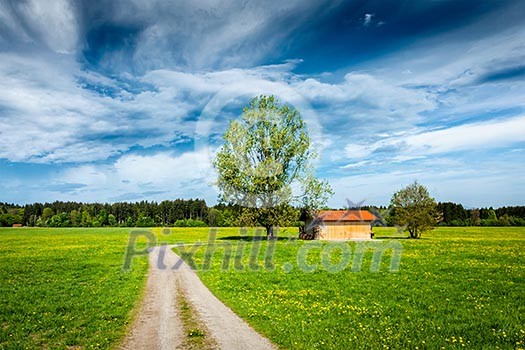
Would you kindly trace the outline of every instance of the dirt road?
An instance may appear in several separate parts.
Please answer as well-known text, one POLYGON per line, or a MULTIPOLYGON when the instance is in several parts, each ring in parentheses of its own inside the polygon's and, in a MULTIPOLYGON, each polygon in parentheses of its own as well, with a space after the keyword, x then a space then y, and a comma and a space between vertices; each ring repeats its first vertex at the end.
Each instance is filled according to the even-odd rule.
POLYGON ((129 333, 123 341, 121 348, 127 350, 152 349, 184 349, 186 336, 178 307, 178 299, 182 293, 191 304, 196 313, 196 317, 201 321, 207 332, 214 340, 220 349, 236 350, 247 349, 253 350, 276 349, 269 341, 256 332, 211 293, 203 284, 195 273, 184 263, 180 264, 179 258, 169 246, 162 246, 152 249, 149 255, 149 270, 145 297, 137 316, 129 333), (180 265, 176 270, 171 269, 176 265, 180 265))

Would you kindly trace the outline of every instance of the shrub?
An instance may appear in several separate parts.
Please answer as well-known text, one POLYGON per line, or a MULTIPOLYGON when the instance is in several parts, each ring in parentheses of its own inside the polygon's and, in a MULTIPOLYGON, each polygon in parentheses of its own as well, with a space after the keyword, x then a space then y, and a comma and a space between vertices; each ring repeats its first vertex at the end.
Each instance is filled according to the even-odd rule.
POLYGON ((174 224, 175 227, 206 227, 208 226, 205 222, 200 220, 186 219, 179 219, 181 220, 177 220, 174 224))
POLYGON ((155 223, 153 219, 149 217, 145 216, 142 216, 144 217, 141 217, 137 220, 136 225, 138 227, 151 227, 155 226, 155 223))

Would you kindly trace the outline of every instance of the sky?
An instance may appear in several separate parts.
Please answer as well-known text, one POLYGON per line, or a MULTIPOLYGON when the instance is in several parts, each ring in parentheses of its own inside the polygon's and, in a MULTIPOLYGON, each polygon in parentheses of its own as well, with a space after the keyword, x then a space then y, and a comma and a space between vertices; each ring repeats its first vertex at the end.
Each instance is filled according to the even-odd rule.
POLYGON ((0 202, 27 203, 59 200, 102 202, 202 198, 214 205, 218 194, 211 162, 230 120, 240 117, 242 109, 254 95, 271 94, 298 109, 304 117, 319 157, 316 163, 318 177, 328 180, 335 192, 328 205, 342 208, 348 200, 366 205, 387 205, 393 193, 415 180, 425 185, 436 200, 462 203, 466 208, 525 204, 525 2, 500 0, 351 1, 291 0, 287 1, 149 0, 0 0, 0 202))

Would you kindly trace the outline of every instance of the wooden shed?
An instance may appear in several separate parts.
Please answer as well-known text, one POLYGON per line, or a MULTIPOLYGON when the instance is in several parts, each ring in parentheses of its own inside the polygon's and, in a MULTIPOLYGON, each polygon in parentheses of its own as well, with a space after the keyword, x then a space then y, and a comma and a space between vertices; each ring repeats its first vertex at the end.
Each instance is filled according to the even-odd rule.
POLYGON ((372 227, 372 223, 376 218, 373 214, 365 210, 327 210, 318 212, 317 217, 306 223, 306 226, 313 230, 315 233, 314 237, 318 239, 331 240, 360 239, 371 239, 373 236, 372 227))

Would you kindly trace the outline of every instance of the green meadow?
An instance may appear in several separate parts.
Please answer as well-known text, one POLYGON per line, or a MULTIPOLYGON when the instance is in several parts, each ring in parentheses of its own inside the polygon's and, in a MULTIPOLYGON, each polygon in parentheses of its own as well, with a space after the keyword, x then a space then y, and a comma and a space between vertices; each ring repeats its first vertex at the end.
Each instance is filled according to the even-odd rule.
POLYGON ((124 334, 142 294, 148 262, 144 257, 135 259, 133 271, 126 273, 121 270, 123 253, 127 242, 127 230, 115 229, 19 229, 0 229, 0 349, 69 349, 82 348, 106 349, 116 346, 124 334))
MULTIPOLYGON (((107 349, 117 347, 123 337, 143 294, 147 269, 147 258, 143 254, 133 257, 131 271, 125 272, 122 267, 131 229, 127 228, 0 228, 0 349, 107 349)), ((172 243, 185 241, 206 240, 208 229, 177 229, 165 237, 160 229, 152 229, 160 240, 167 240, 172 243)), ((144 237, 140 236, 137 242, 137 250, 142 251, 146 244, 144 237)), ((238 230, 228 229, 223 234, 232 234, 238 230)))
MULTIPOLYGON (((326 243, 320 248, 316 242, 280 241, 275 245, 274 270, 263 268, 268 246, 268 242, 234 241, 231 253, 235 257, 237 244, 242 244, 245 252, 258 251, 258 272, 248 252, 240 264, 232 259, 225 270, 224 257, 230 248, 217 248, 208 270, 199 272, 201 278, 212 291, 238 314, 279 346, 288 349, 447 349, 459 348, 480 349, 519 349, 525 347, 525 228, 439 228, 417 240, 406 240, 392 229, 375 229, 377 236, 389 239, 402 249, 398 272, 389 271, 391 254, 385 251, 378 273, 369 271, 374 253, 369 249, 358 272, 353 271, 352 258, 341 272, 328 271, 321 266, 338 266, 343 256, 337 246, 342 243, 326 243), (304 246, 313 245, 306 257, 307 266, 318 266, 314 272, 303 272, 298 256, 304 255, 304 246), (332 261, 327 263, 326 253, 332 261), (254 244, 261 245, 252 250, 254 244)), ((202 268, 206 254, 204 246, 193 259, 198 267, 202 268)), ((351 242, 347 251, 355 254, 363 244, 379 244, 351 242)))
MULTIPOLYGON (((328 243, 306 242, 285 238, 296 234, 293 228, 281 233, 284 239, 274 242, 252 240, 253 230, 240 240, 238 228, 219 229, 213 250, 204 244, 208 239, 208 228, 152 229, 158 243, 204 243, 200 246, 181 246, 175 249, 198 268, 201 279, 215 294, 256 329, 282 348, 297 349, 365 349, 392 348, 424 349, 457 348, 480 349, 525 349, 525 228, 439 228, 417 240, 407 240, 390 229, 375 229, 377 237, 384 239, 371 243, 328 243), (364 250, 362 265, 357 270, 354 261, 361 248, 386 243, 402 248, 398 270, 393 272, 388 268, 394 252, 386 249, 378 271, 372 271, 373 249, 364 250), (327 271, 326 266, 338 267, 327 271)), ((124 335, 142 295, 147 268, 147 257, 138 254, 131 261, 131 271, 122 270, 130 229, 0 229, 0 349, 80 348, 116 348, 124 335)), ((139 234, 134 251, 141 252, 146 245, 145 235, 139 234)))

